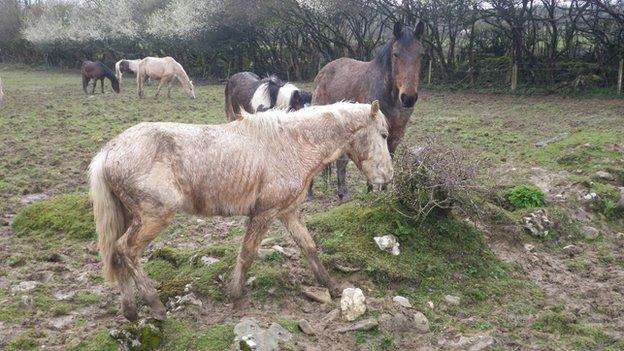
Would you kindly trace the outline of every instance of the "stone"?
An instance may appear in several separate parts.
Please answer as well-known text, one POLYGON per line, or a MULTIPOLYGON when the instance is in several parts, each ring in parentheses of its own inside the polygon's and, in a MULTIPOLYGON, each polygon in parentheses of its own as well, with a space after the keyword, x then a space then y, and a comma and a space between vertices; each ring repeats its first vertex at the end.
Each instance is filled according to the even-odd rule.
POLYGON ((298 322, 298 326, 301 331, 305 334, 310 335, 315 335, 316 333, 314 329, 306 319, 300 319, 298 322))
POLYGON ((566 139, 569 135, 566 131, 555 136, 545 140, 540 141, 535 143, 535 146, 540 148, 545 147, 550 144, 553 143, 566 139))
POLYGON ((393 235, 386 235, 374 237, 374 240, 380 249, 389 252, 395 256, 400 254, 398 239, 393 235))
POLYGON ((12 293, 19 292, 24 292, 32 290, 36 288, 38 284, 38 282, 34 281, 22 281, 17 285, 11 288, 12 293))
POLYGON ((342 316, 345 320, 349 321, 353 321, 362 315, 366 312, 366 307, 364 294, 360 288, 347 288, 343 290, 341 300, 341 308, 342 316))
POLYGON ((66 329, 71 325, 72 325, 74 320, 74 316, 72 315, 64 315, 66 316, 62 316, 54 318, 50 321, 50 325, 53 329, 58 330, 62 330, 66 329))
POLYGON ((480 351, 488 350, 493 347, 495 342, 493 338, 486 334, 478 334, 471 336, 460 336, 459 341, 439 340, 438 345, 444 348, 455 350, 480 351))
POLYGON ((314 301, 322 303, 331 303, 332 299, 328 289, 323 287, 304 287, 302 293, 308 298, 314 301))
POLYGON ((619 187, 620 192, 619 199, 615 206, 616 208, 620 209, 624 209, 624 187, 619 187))
POLYGON ((339 264, 340 263, 334 263, 335 268, 340 271, 344 273, 352 273, 357 272, 361 270, 361 268, 355 267, 351 267, 339 264))
POLYGON ((262 329, 254 318, 244 317, 234 328, 234 341, 236 350, 278 351, 282 349, 281 344, 292 340, 292 334, 275 322, 267 329, 262 329))
POLYGON ((548 218, 545 211, 541 209, 531 213, 527 217, 523 217, 523 226, 532 236, 537 237, 546 237, 552 224, 548 218))
POLYGON ((434 309, 434 305, 432 301, 428 301, 427 304, 430 309, 434 309))
POLYGON ((288 258, 291 258, 296 257, 297 253, 297 251, 292 249, 281 247, 283 246, 277 245, 273 245, 271 249, 277 252, 288 258))
POLYGON ((45 199, 49 196, 43 193, 38 193, 40 194, 30 194, 23 196, 20 200, 21 203, 24 204, 28 204, 45 199))
POLYGON ((428 320, 424 314, 418 311, 413 314, 414 327, 417 331, 421 333, 425 333, 429 332, 429 328, 430 328, 428 320))
POLYGON ((615 180, 615 178, 611 173, 604 171, 597 171, 596 174, 596 176, 604 180, 611 181, 615 180))
POLYGON ((374 318, 368 318, 355 323, 350 325, 346 327, 337 329, 337 332, 344 333, 344 332, 353 331, 364 331, 371 330, 375 328, 379 325, 378 321, 374 318))
POLYGON ((576 255, 582 252, 582 249, 579 247, 573 244, 571 244, 564 247, 563 246, 563 251, 571 257, 576 255))
POLYGON ((209 266, 214 264, 220 261, 218 258, 207 256, 202 256, 201 259, 202 264, 205 266, 209 266))
POLYGON ((379 326, 382 331, 392 333, 400 333, 411 332, 413 324, 409 317, 402 313, 397 313, 393 314, 387 313, 383 313, 379 318, 379 326))
POLYGON ((590 239, 591 240, 596 239, 599 235, 600 234, 599 230, 593 227, 589 226, 583 226, 583 235, 584 235, 586 239, 590 239))
POLYGON ((174 311, 178 311, 182 309, 186 306, 194 305, 200 308, 203 306, 202 301, 197 298, 192 292, 182 296, 177 296, 170 298, 166 305, 169 310, 174 311))
POLYGON ((602 206, 602 201, 600 197, 595 192, 591 191, 590 192, 582 196, 581 201, 581 202, 586 209, 591 210, 597 210, 601 208, 602 206))
POLYGON ((411 308, 412 306, 408 299, 402 296, 395 296, 393 299, 394 302, 399 305, 407 308, 411 308))
POLYGON ((532 244, 526 243, 524 245, 525 250, 529 252, 530 252, 536 247, 532 244))
POLYGON ((456 306, 460 305, 460 298, 456 296, 450 295, 445 295, 443 299, 443 302, 448 306, 456 306))

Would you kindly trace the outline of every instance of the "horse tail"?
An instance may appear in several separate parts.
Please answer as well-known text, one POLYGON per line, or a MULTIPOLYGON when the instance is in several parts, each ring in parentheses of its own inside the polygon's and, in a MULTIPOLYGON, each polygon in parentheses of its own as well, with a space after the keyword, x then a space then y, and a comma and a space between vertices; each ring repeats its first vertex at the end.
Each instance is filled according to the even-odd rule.
POLYGON ((119 254, 116 244, 117 239, 123 234, 126 228, 122 204, 119 200, 112 192, 105 179, 104 172, 104 166, 107 155, 107 151, 100 151, 93 159, 90 165, 90 193, 98 237, 98 245, 103 264, 103 272, 106 279, 110 282, 118 281, 120 277, 121 271, 116 263, 117 258, 119 254))

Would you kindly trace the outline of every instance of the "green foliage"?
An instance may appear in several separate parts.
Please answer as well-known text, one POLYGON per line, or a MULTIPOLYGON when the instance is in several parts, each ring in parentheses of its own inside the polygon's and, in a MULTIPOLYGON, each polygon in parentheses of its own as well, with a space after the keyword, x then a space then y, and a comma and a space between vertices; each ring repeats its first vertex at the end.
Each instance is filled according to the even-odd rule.
POLYGON ((523 185, 519 185, 509 190, 505 195, 505 197, 514 208, 519 209, 538 207, 545 206, 545 196, 542 191, 538 188, 534 186, 523 185))
POLYGON ((292 333, 300 332, 299 331, 298 324, 296 321, 288 320, 284 319, 286 320, 280 320, 278 323, 285 329, 292 333))
POLYGON ((12 225, 15 232, 19 235, 39 234, 52 235, 65 235, 72 238, 85 239, 91 239, 96 237, 95 229, 91 207, 87 194, 81 193, 75 193, 52 197, 48 199, 36 202, 23 209, 15 218, 12 225))

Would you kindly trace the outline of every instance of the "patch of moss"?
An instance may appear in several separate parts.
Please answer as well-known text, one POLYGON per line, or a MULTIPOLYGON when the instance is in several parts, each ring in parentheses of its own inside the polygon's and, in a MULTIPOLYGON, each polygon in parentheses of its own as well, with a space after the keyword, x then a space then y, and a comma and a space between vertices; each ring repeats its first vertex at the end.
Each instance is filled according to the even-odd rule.
POLYGON ((36 202, 23 209, 15 218, 12 224, 13 229, 16 234, 21 235, 41 234, 50 235, 67 235, 68 237, 82 239, 91 239, 96 237, 95 228, 91 207, 87 194, 83 193, 73 193, 52 197, 48 199, 36 202))
POLYGON ((163 326, 163 332, 164 338, 161 347, 162 350, 177 351, 196 350, 217 351, 229 350, 234 338, 233 326, 229 325, 216 325, 206 329, 206 328, 198 325, 176 321, 166 321, 163 326))
POLYGON ((292 333, 299 332, 298 323, 294 321, 283 319, 285 320, 281 320, 277 323, 279 324, 285 329, 292 333))
POLYGON ((9 341, 6 346, 6 350, 9 351, 18 350, 22 351, 29 350, 39 350, 39 343, 37 340, 45 337, 46 335, 44 332, 32 329, 30 329, 16 336, 9 341))

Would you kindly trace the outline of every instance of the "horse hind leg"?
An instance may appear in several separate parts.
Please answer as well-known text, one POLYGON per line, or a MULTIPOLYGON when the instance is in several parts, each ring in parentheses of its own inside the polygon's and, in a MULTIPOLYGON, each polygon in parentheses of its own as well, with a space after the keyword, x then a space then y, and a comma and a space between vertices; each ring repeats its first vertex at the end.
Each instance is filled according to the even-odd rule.
POLYGON ((87 77, 83 75, 82 80, 82 84, 84 93, 88 95, 88 91, 87 90, 88 84, 90 79, 87 77))
POLYGON ((94 92, 96 88, 98 79, 97 78, 93 80, 93 84, 92 88, 91 95, 94 95, 94 92))
POLYGON ((101 83, 101 91, 103 95, 104 93, 104 78, 102 78, 100 79, 101 83))
POLYGON ((118 250, 121 256, 120 261, 124 263, 125 272, 122 276, 126 278, 120 280, 119 283, 122 296, 122 312, 127 319, 132 321, 137 319, 138 315, 134 298, 134 292, 132 280, 141 296, 151 307, 154 317, 159 320, 164 320, 166 316, 166 310, 150 280, 142 268, 139 261, 145 248, 170 221, 171 215, 166 215, 161 217, 144 216, 134 220, 131 226, 122 237, 117 240, 118 250))
POLYGON ((162 87, 167 83, 168 79, 168 78, 164 76, 162 77, 161 77, 155 96, 156 99, 158 97, 162 87))

